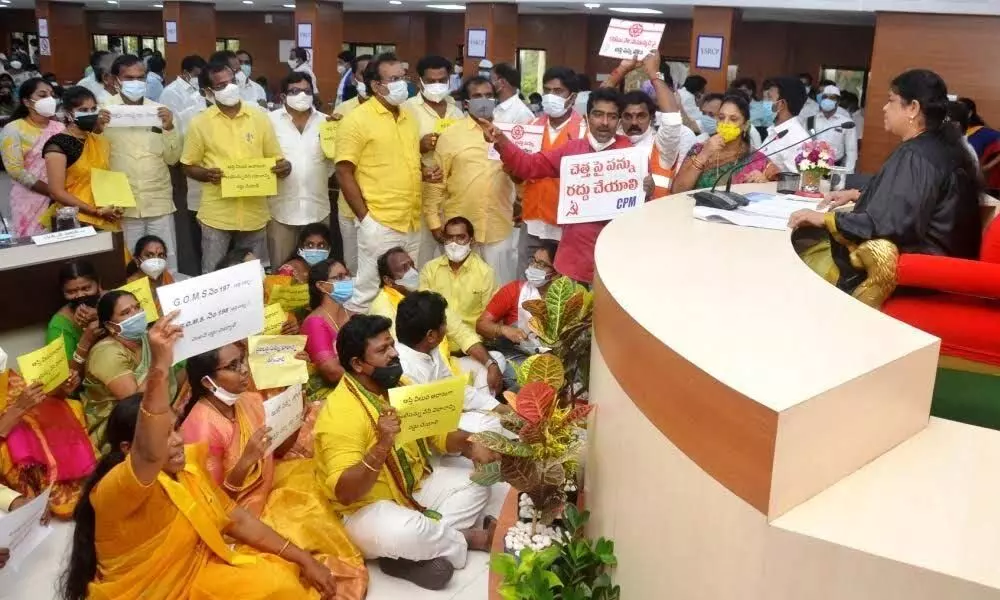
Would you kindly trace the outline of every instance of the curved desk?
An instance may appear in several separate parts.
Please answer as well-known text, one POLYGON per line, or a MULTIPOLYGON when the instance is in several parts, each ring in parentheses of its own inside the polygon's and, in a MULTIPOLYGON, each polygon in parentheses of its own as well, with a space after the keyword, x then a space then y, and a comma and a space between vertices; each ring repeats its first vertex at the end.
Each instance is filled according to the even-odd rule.
MULTIPOLYGON (((1000 457, 1000 433, 928 418, 939 347, 938 340, 863 305, 813 274, 792 251, 788 232, 743 228, 694 220, 687 194, 654 201, 608 225, 596 245, 595 332, 590 394, 598 408, 589 443, 586 484, 594 534, 614 537, 619 557, 618 579, 627 598, 777 600, 927 598, 1000 598, 1000 479, 994 473, 1000 457)), ((774 189, 762 186, 742 186, 744 191, 774 189)))

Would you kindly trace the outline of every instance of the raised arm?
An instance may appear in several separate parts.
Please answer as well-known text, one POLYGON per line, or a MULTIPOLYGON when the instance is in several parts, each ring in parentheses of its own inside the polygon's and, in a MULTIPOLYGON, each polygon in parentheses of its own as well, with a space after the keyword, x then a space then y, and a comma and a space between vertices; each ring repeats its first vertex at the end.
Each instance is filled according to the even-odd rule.
POLYGON ((138 480, 145 485, 151 484, 159 474, 169 458, 169 439, 176 420, 170 403, 168 377, 173 361, 173 346, 183 335, 183 329, 173 323, 179 311, 173 311, 156 322, 149 331, 148 338, 152 354, 151 366, 146 381, 146 388, 140 406, 140 413, 137 423, 135 436, 130 453, 133 470, 138 480))

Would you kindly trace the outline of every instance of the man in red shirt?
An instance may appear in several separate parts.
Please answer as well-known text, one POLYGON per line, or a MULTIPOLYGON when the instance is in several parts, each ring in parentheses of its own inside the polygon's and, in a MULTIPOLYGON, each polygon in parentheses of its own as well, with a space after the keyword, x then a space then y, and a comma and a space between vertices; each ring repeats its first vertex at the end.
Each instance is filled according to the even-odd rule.
MULTIPOLYGON (((626 136, 617 134, 620 118, 624 107, 621 94, 615 89, 601 88, 591 93, 587 105, 587 120, 589 130, 584 138, 570 140, 559 147, 534 154, 528 154, 509 141, 502 132, 489 122, 480 121, 487 142, 493 143, 510 175, 523 180, 550 178, 559 178, 561 159, 566 156, 627 148, 633 146, 626 136)), ((594 248, 597 238, 607 221, 589 223, 567 224, 562 226, 562 237, 555 259, 555 267, 558 272, 582 283, 590 284, 593 278, 594 264, 594 248)))

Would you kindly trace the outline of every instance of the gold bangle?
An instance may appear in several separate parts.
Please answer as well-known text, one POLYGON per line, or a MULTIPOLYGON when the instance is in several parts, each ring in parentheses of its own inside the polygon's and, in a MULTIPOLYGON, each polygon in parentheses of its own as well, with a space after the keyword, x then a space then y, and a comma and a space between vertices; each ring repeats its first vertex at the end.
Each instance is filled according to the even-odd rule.
POLYGON ((379 470, 375 468, 368 464, 364 458, 362 458, 361 462, 364 466, 370 470, 375 473, 379 473, 379 470))
POLYGON ((691 158, 691 163, 697 170, 702 171, 705 169, 705 165, 696 155, 691 158))
POLYGON ((286 539, 284 545, 281 549, 277 554, 278 558, 282 558, 283 556, 284 551, 287 549, 290 544, 290 540, 286 539))
POLYGON ((157 417, 166 415, 171 414, 171 410, 169 408, 165 411, 157 413, 153 413, 145 409, 143 405, 140 402, 140 410, 141 414, 147 417, 157 417))

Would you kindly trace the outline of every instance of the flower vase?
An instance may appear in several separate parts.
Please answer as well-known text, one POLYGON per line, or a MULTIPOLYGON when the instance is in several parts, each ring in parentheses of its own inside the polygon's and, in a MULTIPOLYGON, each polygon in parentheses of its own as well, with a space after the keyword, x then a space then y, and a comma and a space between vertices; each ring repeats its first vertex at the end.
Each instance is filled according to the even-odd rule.
POLYGON ((823 196, 820 190, 823 174, 821 170, 805 170, 800 173, 800 182, 798 195, 807 197, 822 198, 823 196))

